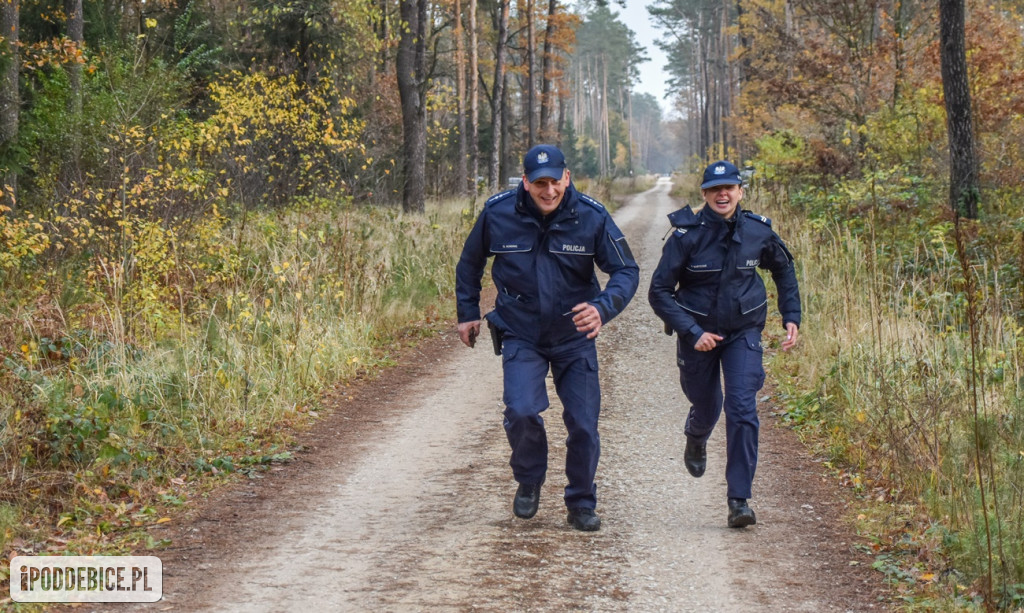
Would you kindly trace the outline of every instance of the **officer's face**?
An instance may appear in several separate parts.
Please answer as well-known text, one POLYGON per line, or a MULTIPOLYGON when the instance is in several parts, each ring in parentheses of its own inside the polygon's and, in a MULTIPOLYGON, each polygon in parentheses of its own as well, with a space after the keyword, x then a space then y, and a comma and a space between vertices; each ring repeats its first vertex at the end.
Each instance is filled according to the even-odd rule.
POLYGON ((551 214, 558 207, 562 199, 564 191, 569 183, 570 172, 567 168, 563 173, 562 178, 558 180, 545 177, 539 178, 531 183, 524 174, 523 182, 533 201, 543 215, 551 214))
POLYGON ((735 212, 740 201, 743 197, 743 190, 741 186, 737 185, 722 185, 702 190, 702 194, 707 205, 716 213, 726 219, 731 218, 735 212))

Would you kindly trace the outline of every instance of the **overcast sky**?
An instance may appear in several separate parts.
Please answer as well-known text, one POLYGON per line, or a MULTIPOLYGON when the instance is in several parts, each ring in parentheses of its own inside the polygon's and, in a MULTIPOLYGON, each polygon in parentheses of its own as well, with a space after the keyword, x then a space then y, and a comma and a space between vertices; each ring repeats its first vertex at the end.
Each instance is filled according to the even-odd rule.
POLYGON ((654 0, 626 0, 625 10, 613 3, 612 8, 619 13, 619 19, 635 33, 637 42, 646 49, 646 54, 651 60, 640 65, 640 80, 634 91, 651 94, 658 100, 665 112, 669 112, 670 106, 669 102, 665 100, 667 75, 664 69, 667 59, 663 51, 655 45, 655 40, 661 37, 661 32, 653 27, 653 21, 646 8, 647 4, 652 4, 654 0))

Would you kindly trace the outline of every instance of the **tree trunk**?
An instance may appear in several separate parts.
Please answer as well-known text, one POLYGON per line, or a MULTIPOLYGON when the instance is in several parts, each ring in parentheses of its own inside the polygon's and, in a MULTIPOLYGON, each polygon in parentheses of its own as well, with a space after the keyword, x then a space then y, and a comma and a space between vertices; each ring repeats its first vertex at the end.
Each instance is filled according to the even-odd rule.
POLYGON ((941 68, 947 118, 947 127, 950 155, 950 204, 954 213, 974 220, 978 215, 979 189, 966 58, 965 29, 965 11, 964 0, 940 0, 940 38, 941 68))
POLYGON ((906 13, 904 0, 895 0, 895 4, 893 22, 895 45, 893 52, 895 73, 894 75, 892 99, 892 108, 895 109, 899 103, 902 94, 902 90, 905 68, 905 47, 906 13))
POLYGON ((396 60, 397 77, 403 117, 403 159, 402 163, 404 183, 403 196, 403 210, 407 212, 420 212, 424 211, 425 189, 426 136, 426 120, 424 95, 425 85, 426 0, 400 0, 401 18, 404 24, 399 41, 396 60))
POLYGON ((535 7, 534 0, 526 0, 527 26, 527 79, 526 92, 528 121, 527 150, 537 142, 537 115, 535 90, 536 78, 536 46, 535 7))
POLYGON ((511 135, 512 118, 513 114, 509 97, 507 92, 511 91, 509 86, 510 76, 506 70, 504 77, 502 101, 501 138, 499 141, 501 143, 499 165, 499 189, 506 189, 505 177, 509 176, 510 162, 513 156, 514 141, 511 135))
POLYGON ((600 166, 602 178, 610 175, 611 163, 610 128, 610 122, 608 96, 608 63, 606 58, 602 58, 601 66, 602 70, 601 100, 600 115, 601 135, 600 142, 601 162, 600 166))
POLYGON ((632 101, 632 94, 631 90, 627 90, 627 126, 628 150, 627 154, 628 158, 628 172, 630 179, 630 185, 635 187, 635 180, 633 162, 634 134, 634 121, 632 101))
MULTIPOLYGON (((67 68, 69 83, 69 93, 66 105, 67 112, 70 119, 69 150, 62 163, 61 174, 61 182, 68 191, 79 178, 80 171, 79 166, 81 151, 82 89, 83 66, 80 62, 73 60, 67 68)), ((82 6, 82 0, 65 0, 65 10, 67 17, 66 27, 68 39, 74 43, 77 49, 81 49, 84 42, 84 26, 82 6)))
POLYGON ((479 192, 479 89, 478 60, 479 56, 478 45, 477 0, 468 0, 469 14, 470 46, 469 69, 470 112, 469 125, 469 146, 471 181, 472 181, 471 194, 474 198, 479 192))
POLYGON ((454 6, 456 58, 456 82, 458 149, 456 171, 457 194, 474 195, 469 191, 467 158, 467 138, 466 103, 465 99, 466 87, 466 70, 465 49, 462 22, 462 9, 461 0, 455 0, 454 6))
MULTIPOLYGON (((15 0, 1 0, 0 5, 0 54, 4 68, 0 76, 0 153, 7 154, 16 141, 19 127, 20 97, 19 86, 20 56, 17 44, 20 36, 19 13, 19 2, 15 0)), ((1 169, 4 174, 0 178, 0 203, 13 209, 16 202, 17 190, 17 170, 12 168, 1 169)))
POLYGON ((547 21, 545 31, 544 45, 542 61, 542 83, 539 133, 541 141, 549 142, 553 139, 550 133, 550 124, 552 111, 554 104, 552 88, 553 40, 555 28, 553 19, 557 9, 557 0, 549 0, 547 21))
POLYGON ((491 191, 497 191, 500 185, 501 140, 502 128, 502 104, 504 96, 504 86, 506 43, 510 8, 510 0, 500 0, 497 38, 493 87, 493 93, 491 101, 492 129, 493 142, 491 147, 489 176, 491 191))
POLYGON ((378 39, 381 43, 376 72, 385 73, 387 69, 389 47, 390 27, 390 20, 388 12, 388 8, 389 4, 387 0, 379 0, 380 17, 378 39))
POLYGON ((726 158, 729 150, 729 134, 727 121, 731 112, 732 98, 732 76, 729 59, 733 51, 730 45, 729 0, 725 0, 721 8, 722 14, 720 26, 720 56, 721 68, 719 73, 721 80, 719 93, 721 137, 722 148, 721 159, 726 158))
POLYGON ((711 87, 710 82, 708 64, 708 53, 706 41, 698 39, 700 62, 700 71, 702 79, 701 124, 700 154, 703 159, 707 159, 710 151, 711 139, 710 116, 710 91, 711 87))

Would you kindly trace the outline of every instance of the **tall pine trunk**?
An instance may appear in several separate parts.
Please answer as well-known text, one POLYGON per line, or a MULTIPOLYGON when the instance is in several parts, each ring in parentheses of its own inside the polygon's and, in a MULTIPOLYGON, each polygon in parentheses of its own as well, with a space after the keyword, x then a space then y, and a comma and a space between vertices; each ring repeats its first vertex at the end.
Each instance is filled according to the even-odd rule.
POLYGON ((479 191, 479 183, 478 178, 480 173, 479 162, 479 70, 478 61, 479 56, 478 39, 477 8, 477 0, 468 0, 468 12, 470 33, 469 66, 468 70, 470 103, 469 134, 469 149, 470 161, 469 165, 472 184, 471 195, 475 197, 479 191))
POLYGON ((527 84, 526 89, 528 125, 527 149, 537 143, 537 108, 535 92, 536 76, 536 48, 535 7, 534 0, 526 0, 527 34, 527 84))
POLYGON ((455 0, 454 6, 456 61, 456 83, 458 146, 456 173, 457 194, 466 194, 472 196, 468 182, 467 138, 466 103, 465 99, 466 91, 466 70, 465 49, 462 22, 462 7, 461 0, 455 0))
POLYGON ((399 41, 396 59, 397 76, 403 119, 403 157, 402 164, 404 183, 402 209, 407 212, 423 212, 425 205, 426 120, 424 93, 425 89, 425 58, 426 0, 400 0, 400 13, 404 25, 399 41))
POLYGON ((553 79, 551 74, 553 69, 553 40, 555 28, 554 18, 557 8, 557 0, 549 0, 548 10, 544 38, 542 65, 542 80, 539 137, 542 141, 551 142, 550 125, 551 117, 554 106, 554 98, 552 90, 553 79))
POLYGON ((510 9, 510 0, 500 0, 494 74, 493 93, 491 101, 492 127, 493 141, 490 154, 489 183, 492 191, 497 191, 500 186, 501 156, 502 148, 501 139, 503 127, 502 122, 502 107, 504 95, 506 43, 510 9))
MULTIPOLYGON (((0 75, 0 152, 10 159, 6 154, 15 143, 19 127, 20 97, 19 86, 20 56, 18 44, 20 34, 19 5, 18 0, 0 0, 0 55, 4 69, 0 75)), ((17 169, 5 168, 0 179, 1 203, 14 209, 17 193, 17 169)))
POLYGON ((964 0, 940 0, 940 23, 941 69, 947 116, 947 127, 950 156, 950 204, 954 212, 966 218, 975 219, 978 215, 979 191, 977 161, 975 152, 971 106, 966 57, 965 28, 965 9, 964 0))
MULTIPOLYGON (((69 87, 66 109, 70 121, 69 150, 62 163, 61 174, 61 183, 70 191, 79 178, 80 172, 79 164, 81 156, 81 124, 83 107, 82 94, 83 64, 73 59, 67 68, 69 87)), ((84 42, 84 24, 82 8, 82 0, 65 0, 65 10, 67 18, 66 29, 68 39, 74 43, 77 49, 81 49, 84 42)))

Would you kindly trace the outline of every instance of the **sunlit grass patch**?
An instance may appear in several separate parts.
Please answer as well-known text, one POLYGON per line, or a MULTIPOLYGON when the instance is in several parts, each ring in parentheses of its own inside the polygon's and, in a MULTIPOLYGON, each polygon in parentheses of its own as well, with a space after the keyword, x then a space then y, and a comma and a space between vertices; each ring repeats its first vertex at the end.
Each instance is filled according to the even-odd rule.
POLYGON ((424 215, 406 215, 395 209, 367 209, 319 204, 246 214, 243 218, 206 225, 199 235, 167 235, 154 247, 163 254, 136 258, 131 250, 120 260, 86 256, 49 272, 42 285, 18 281, 4 286, 4 293, 35 296, 10 313, 3 313, 4 366, 0 402, 3 484, 12 509, 32 507, 26 539, 55 529, 62 542, 75 537, 83 548, 118 550, 140 541, 136 530, 160 520, 166 510, 186 503, 196 477, 258 470, 268 462, 286 461, 291 434, 321 413, 320 396, 327 387, 388 362, 413 331, 428 335, 451 317, 454 265, 471 217, 465 201, 430 206, 424 215), (158 275, 144 268, 159 261, 158 275))

